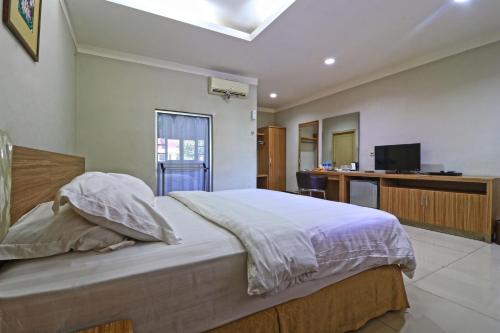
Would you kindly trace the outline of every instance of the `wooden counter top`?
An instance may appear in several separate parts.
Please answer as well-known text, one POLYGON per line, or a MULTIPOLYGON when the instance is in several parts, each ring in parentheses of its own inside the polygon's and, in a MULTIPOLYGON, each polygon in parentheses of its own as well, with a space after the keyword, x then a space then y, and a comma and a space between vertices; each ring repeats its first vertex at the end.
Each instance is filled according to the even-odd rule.
POLYGON ((481 183, 489 183, 497 179, 500 179, 500 177, 486 176, 444 176, 436 175, 414 174, 397 174, 381 173, 353 172, 321 171, 312 171, 312 173, 338 177, 342 176, 347 177, 377 178, 390 179, 400 179, 411 180, 432 181, 462 182, 481 183))

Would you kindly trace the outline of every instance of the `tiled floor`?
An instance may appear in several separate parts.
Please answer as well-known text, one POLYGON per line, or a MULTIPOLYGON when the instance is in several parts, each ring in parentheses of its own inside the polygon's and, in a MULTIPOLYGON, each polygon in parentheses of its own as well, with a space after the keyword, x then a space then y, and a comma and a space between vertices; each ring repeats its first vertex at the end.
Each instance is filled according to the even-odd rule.
POLYGON ((392 333, 396 332, 415 333, 500 333, 500 246, 416 228, 405 226, 414 246, 417 259, 417 270, 415 278, 411 280, 405 277, 405 282, 411 308, 405 311, 389 313, 370 322, 358 332, 363 333, 392 333))

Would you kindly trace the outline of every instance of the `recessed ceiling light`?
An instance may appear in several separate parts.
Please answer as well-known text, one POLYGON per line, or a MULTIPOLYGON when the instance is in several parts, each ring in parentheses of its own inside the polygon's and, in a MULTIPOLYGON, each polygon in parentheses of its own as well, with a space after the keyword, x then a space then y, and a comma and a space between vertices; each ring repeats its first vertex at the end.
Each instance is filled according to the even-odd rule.
POLYGON ((328 58, 324 60, 325 65, 332 65, 336 62, 335 58, 328 58))
POLYGON ((469 0, 454 0, 455 3, 465 3, 469 2, 469 0))
POLYGON ((270 96, 270 98, 274 98, 272 99, 277 98, 278 94, 277 96, 277 93, 271 93, 270 96))

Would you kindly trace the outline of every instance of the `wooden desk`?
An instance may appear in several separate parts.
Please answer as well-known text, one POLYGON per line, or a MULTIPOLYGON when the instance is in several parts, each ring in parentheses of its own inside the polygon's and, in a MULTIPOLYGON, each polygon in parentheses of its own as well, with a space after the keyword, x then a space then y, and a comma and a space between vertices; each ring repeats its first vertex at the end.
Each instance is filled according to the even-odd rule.
POLYGON ((379 181, 380 187, 380 209, 396 215, 404 223, 409 224, 491 242, 493 234, 495 220, 500 219, 500 178, 492 177, 464 176, 459 177, 410 174, 395 174, 352 172, 335 172, 321 171, 312 173, 328 175, 327 199, 348 203, 350 195, 349 191, 351 179, 374 179, 379 181))

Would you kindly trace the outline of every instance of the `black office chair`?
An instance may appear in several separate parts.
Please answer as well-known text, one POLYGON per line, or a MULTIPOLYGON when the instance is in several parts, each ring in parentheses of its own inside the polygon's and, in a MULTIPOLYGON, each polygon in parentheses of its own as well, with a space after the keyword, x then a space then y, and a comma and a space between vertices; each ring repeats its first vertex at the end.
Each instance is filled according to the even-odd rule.
POLYGON ((309 196, 312 196, 312 193, 320 193, 323 195, 323 199, 326 199, 326 190, 328 177, 325 175, 314 175, 308 172, 300 171, 296 173, 297 182, 299 190, 299 194, 301 195, 305 192, 309 193, 309 196))

